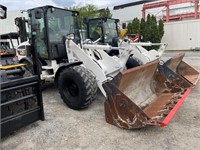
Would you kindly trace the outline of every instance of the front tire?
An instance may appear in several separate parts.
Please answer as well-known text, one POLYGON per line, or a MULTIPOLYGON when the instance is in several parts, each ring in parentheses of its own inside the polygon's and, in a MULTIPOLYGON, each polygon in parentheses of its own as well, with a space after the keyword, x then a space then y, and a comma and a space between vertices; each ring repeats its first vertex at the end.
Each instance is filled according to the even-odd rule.
POLYGON ((73 66, 63 70, 60 74, 58 80, 58 87, 60 95, 63 100, 71 109, 80 110, 88 107, 92 102, 95 99, 97 91, 97 84, 95 78, 92 74, 92 73, 87 70, 86 68, 79 66, 73 66))

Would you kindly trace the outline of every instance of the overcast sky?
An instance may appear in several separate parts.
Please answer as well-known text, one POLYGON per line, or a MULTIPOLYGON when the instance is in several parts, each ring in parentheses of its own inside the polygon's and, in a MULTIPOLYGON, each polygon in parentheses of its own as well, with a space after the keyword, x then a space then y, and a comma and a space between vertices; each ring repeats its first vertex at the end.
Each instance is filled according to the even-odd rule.
POLYGON ((46 5, 51 5, 59 7, 64 7, 79 6, 83 6, 87 4, 93 4, 97 6, 99 8, 103 8, 107 7, 111 8, 114 6, 115 6, 131 2, 139 1, 137 0, 123 0, 125 1, 119 0, 1 0, 0 3, 8 8, 8 11, 17 10, 26 10, 30 8, 46 5))

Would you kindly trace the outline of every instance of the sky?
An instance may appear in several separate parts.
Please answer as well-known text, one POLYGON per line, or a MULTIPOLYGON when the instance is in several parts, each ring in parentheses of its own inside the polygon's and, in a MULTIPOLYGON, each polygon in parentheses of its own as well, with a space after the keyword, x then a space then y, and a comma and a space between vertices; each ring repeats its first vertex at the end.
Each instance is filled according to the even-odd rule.
POLYGON ((8 11, 19 10, 25 10, 36 7, 46 5, 51 5, 59 7, 66 7, 79 6, 83 6, 87 4, 91 4, 96 5, 99 9, 108 7, 112 9, 113 6, 115 6, 131 2, 139 1, 137 0, 123 0, 125 1, 119 0, 1 0, 0 3, 1 4, 7 7, 8 11))

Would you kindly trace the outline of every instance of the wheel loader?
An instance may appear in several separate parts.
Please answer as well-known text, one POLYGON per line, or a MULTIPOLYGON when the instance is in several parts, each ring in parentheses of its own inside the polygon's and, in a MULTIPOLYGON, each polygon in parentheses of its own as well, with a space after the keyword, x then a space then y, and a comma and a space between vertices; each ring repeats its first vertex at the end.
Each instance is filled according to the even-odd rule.
MULTIPOLYGON (((126 64, 131 55, 134 50, 129 46, 127 49, 127 43, 122 43, 121 46, 103 45, 95 44, 91 40, 84 43, 81 40, 77 20, 78 12, 59 8, 51 6, 43 6, 28 10, 29 18, 30 36, 29 41, 34 51, 38 53, 38 57, 33 60, 37 61, 39 58, 40 64, 41 78, 44 79, 53 78, 61 96, 65 104, 72 109, 79 110, 86 108, 95 100, 98 87, 106 98, 105 105, 105 111, 106 121, 111 124, 115 125, 119 127, 129 129, 140 128, 148 126, 164 126, 168 124, 190 91, 191 84, 187 80, 183 80, 177 76, 176 72, 172 72, 169 68, 164 70, 163 69, 163 74, 158 71, 159 59, 134 68, 126 70, 126 64), (110 50, 118 51, 118 56, 108 54, 110 50), (168 74, 171 78, 170 80, 164 75, 168 74)), ((179 64, 178 64, 174 61, 172 63, 175 70, 179 64)), ((193 75, 198 77, 198 74, 193 75)), ((170 63, 166 65, 170 66, 170 63)))
MULTIPOLYGON (((16 39, 17 35, 13 33, 9 33, 0 35, 0 53, 1 57, 0 62, 0 69, 1 81, 0 85, 1 89, 1 123, 0 121, 1 129, 1 138, 8 135, 25 126, 38 120, 44 120, 44 114, 43 110, 42 97, 40 89, 40 79, 37 72, 38 65, 33 61, 34 67, 34 74, 29 74, 29 76, 26 76, 26 69, 24 68, 25 64, 20 64, 16 59, 16 52, 11 39, 16 39)), ((32 57, 34 58, 36 57, 34 51, 32 51, 32 57)))
MULTIPOLYGON (((132 68, 131 64, 137 64, 134 66, 139 66, 147 63, 148 62, 158 59, 161 57, 167 45, 166 43, 161 43, 141 42, 134 42, 127 38, 126 40, 125 36, 122 37, 120 33, 124 31, 122 30, 119 31, 119 19, 107 18, 94 18, 92 19, 84 18, 84 22, 86 25, 86 35, 87 39, 91 39, 93 41, 98 41, 98 43, 103 44, 107 44, 116 47, 121 47, 125 46, 128 48, 132 48, 132 53, 127 63, 127 68, 132 68), (149 51, 144 48, 143 46, 152 46, 155 45, 160 45, 160 47, 157 51, 153 49, 149 51)), ((110 50, 112 51, 108 51, 109 55, 117 55, 120 53, 119 52, 115 50, 110 50)))
MULTIPOLYGON (((98 18, 88 19, 87 17, 83 19, 86 26, 86 37, 91 40, 96 42, 92 42, 94 44, 98 43, 110 45, 116 47, 124 47, 132 49, 132 52, 126 64, 127 69, 139 66, 155 60, 158 60, 162 63, 159 63, 158 68, 159 72, 170 80, 172 80, 176 77, 180 78, 180 80, 184 80, 189 83, 193 86, 195 85, 198 80, 199 74, 196 70, 183 61, 184 53, 181 53, 168 60, 164 63, 161 59, 161 57, 164 52, 167 45, 166 43, 162 43, 140 42, 134 42, 130 39, 126 39, 124 35, 123 38, 119 35, 121 33, 118 29, 119 24, 118 26, 119 19, 115 19, 111 18, 112 19, 104 18, 98 18), (153 46, 156 45, 160 45, 160 48, 157 50, 151 49, 153 50, 147 50, 142 46, 153 46), (169 76, 173 76, 172 78, 169 76), (173 75, 170 74, 173 73, 173 75)), ((120 52, 115 50, 111 50, 107 53, 112 56, 114 55, 118 56, 120 52)), ((85 40, 86 42, 89 40, 85 40)), ((125 34, 124 32, 123 35, 125 34)))

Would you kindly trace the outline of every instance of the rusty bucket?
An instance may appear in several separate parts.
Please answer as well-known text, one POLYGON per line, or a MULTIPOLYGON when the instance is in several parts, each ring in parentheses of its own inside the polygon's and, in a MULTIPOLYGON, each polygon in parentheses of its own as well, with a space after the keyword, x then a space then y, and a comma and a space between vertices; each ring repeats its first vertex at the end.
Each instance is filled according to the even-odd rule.
POLYGON ((104 104, 105 110, 105 118, 107 122, 118 127, 123 128, 129 129, 140 128, 150 126, 164 126, 168 124, 173 117, 176 112, 179 108, 190 91, 189 86, 190 88, 190 83, 178 79, 170 80, 158 72, 157 69, 159 61, 154 61, 147 64, 134 68, 124 71, 120 73, 112 80, 103 84, 105 90, 107 95, 107 99, 104 104))
POLYGON ((170 80, 174 80, 175 78, 179 78, 180 80, 184 80, 186 82, 190 83, 192 88, 193 87, 194 87, 198 81, 199 77, 199 72, 189 65, 183 61, 183 57, 186 55, 183 53, 179 53, 179 54, 168 60, 163 64, 158 66, 159 72, 163 75, 170 80))

